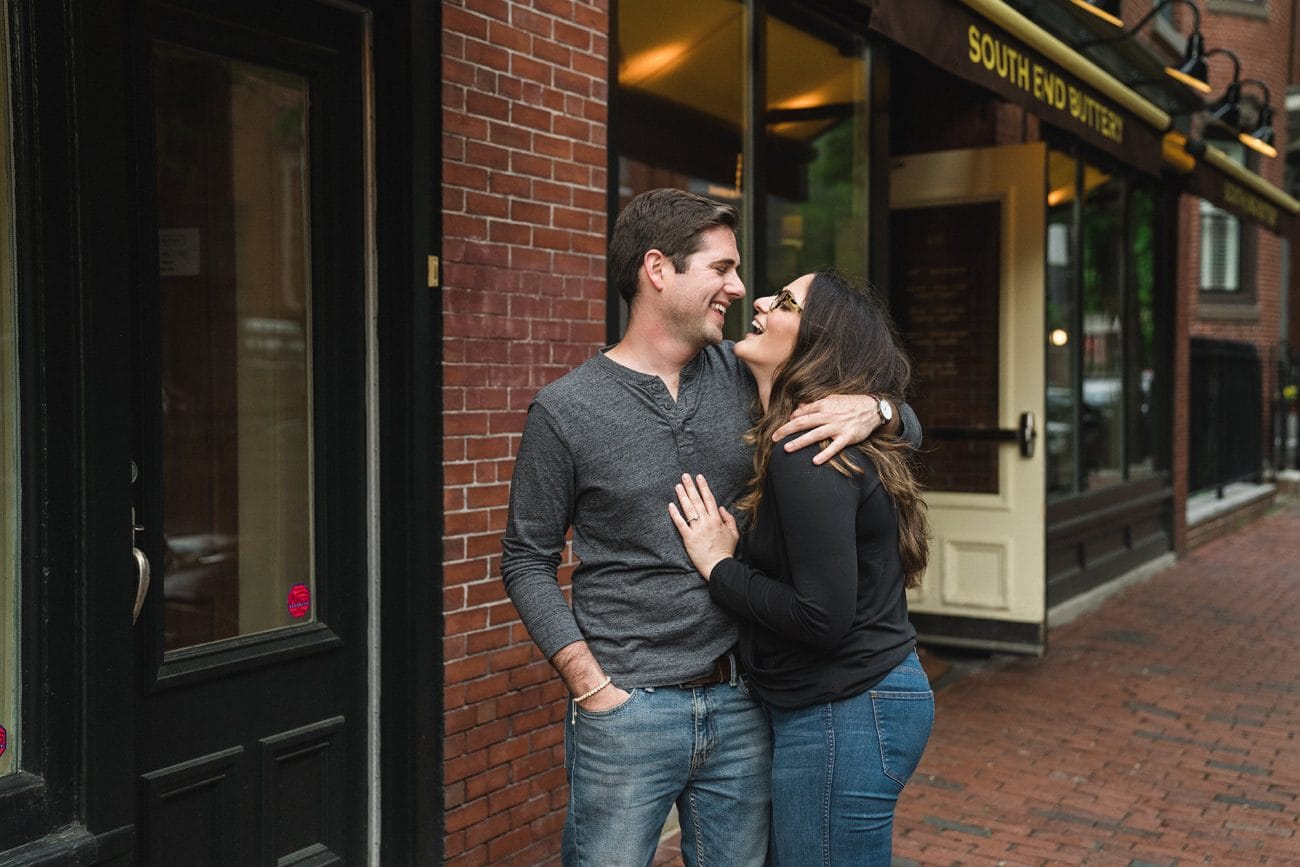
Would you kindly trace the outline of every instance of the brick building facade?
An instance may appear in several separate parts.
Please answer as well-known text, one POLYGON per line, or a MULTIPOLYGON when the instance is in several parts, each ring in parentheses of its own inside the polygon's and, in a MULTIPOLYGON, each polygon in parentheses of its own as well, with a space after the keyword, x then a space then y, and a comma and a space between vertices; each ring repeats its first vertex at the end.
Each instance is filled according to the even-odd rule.
MULTIPOLYGON (((566 795, 562 739, 565 690, 520 624, 500 582, 499 557, 514 452, 529 401, 538 389, 584 360, 606 340, 608 313, 604 280, 604 245, 611 214, 611 146, 607 141, 611 80, 610 37, 615 11, 611 2, 451 0, 443 4, 443 387, 445 507, 443 606, 445 858, 449 864, 536 864, 556 857, 566 795)), ((1276 348, 1280 315, 1281 241, 1269 232, 1258 232, 1255 306, 1251 315, 1208 316, 1197 298, 1199 202, 1186 194, 1177 205, 1177 295, 1171 332, 1173 351, 1171 466, 1173 547, 1185 549, 1188 444, 1197 423, 1187 411, 1189 337, 1204 335, 1248 341, 1267 354, 1276 348)), ((1216 11, 1212 1, 1202 15, 1208 44, 1241 47, 1245 76, 1263 78, 1279 100, 1286 90, 1286 41, 1293 27, 1287 10, 1270 4, 1270 20, 1216 11)), ((997 140, 1039 128, 1036 117, 1002 104, 993 116, 1023 118, 997 140)), ((1275 185, 1282 182, 1281 160, 1264 160, 1260 172, 1275 185)), ((1126 20, 1140 19, 1150 4, 1125 2, 1126 20)), ((560 583, 568 582, 574 564, 567 558, 560 583)), ((1153 42, 1152 51, 1168 55, 1172 46, 1153 42)))
POLYGON ((605 340, 606 322, 604 254, 607 222, 606 112, 609 83, 609 4, 574 0, 469 0, 443 3, 443 182, 444 536, 445 857, 450 864, 536 864, 555 854, 567 795, 563 769, 564 689, 519 622, 500 581, 500 545, 514 455, 528 406, 537 389, 588 358, 605 340))
MULTIPOLYGON (((0 0, 0 488, 0 862, 53 864, 332 863, 531 865, 556 862, 567 794, 563 761, 565 690, 522 626, 499 578, 513 460, 532 395, 618 335, 621 307, 606 291, 605 245, 614 212, 643 188, 676 185, 737 205, 747 301, 731 306, 725 333, 744 334, 753 300, 826 263, 874 281, 890 299, 924 367, 913 395, 932 447, 985 462, 978 476, 953 471, 928 492, 938 565, 910 609, 924 640, 1041 654, 1057 616, 1185 549, 1189 462, 1205 420, 1189 406, 1192 340, 1244 344, 1268 364, 1280 340, 1286 249, 1272 232, 1249 228, 1250 296, 1236 303, 1200 292, 1202 195, 1244 222, 1294 223, 1300 203, 1281 192, 1282 160, 1226 165, 1224 153, 1186 150, 1167 131, 1199 132, 1204 104, 1161 71, 1187 32, 1186 0, 1153 38, 1130 39, 1077 3, 1051 0, 0 0), (946 395, 977 398, 981 412, 925 410, 946 395)), ((1293 2, 1204 0, 1206 45, 1239 49, 1244 75, 1266 81, 1277 112, 1295 73, 1293 2)), ((1133 23, 1151 2, 1098 2, 1133 23)), ((1269 407, 1271 368, 1257 397, 1269 407)))
MULTIPOLYGON (((1259 453, 1263 456, 1257 481, 1267 480, 1274 467, 1275 406, 1279 394, 1278 365, 1284 356, 1289 324, 1283 321, 1288 302, 1295 271, 1286 267, 1291 239, 1254 227, 1246 227, 1249 261, 1242 264, 1247 298, 1235 298, 1202 290, 1202 256, 1207 255, 1202 236, 1202 201, 1188 194, 1180 199, 1178 216, 1177 307, 1175 351, 1175 395, 1191 395, 1192 340, 1202 338, 1252 347, 1259 360, 1260 382, 1259 453)), ((1201 30, 1207 46, 1220 46, 1235 51, 1241 62, 1241 79, 1258 79, 1267 87, 1273 109, 1278 157, 1253 156, 1258 175, 1286 190, 1288 133, 1286 117, 1286 95, 1292 82, 1296 40, 1294 4, 1207 0, 1200 9, 1201 30)), ((1201 415, 1193 419, 1191 400, 1174 401, 1174 508, 1176 551, 1188 548, 1187 500, 1194 492, 1192 442, 1198 437, 1204 438, 1215 419, 1201 415)), ((1209 57, 1214 92, 1207 100, 1219 95, 1234 72, 1229 57, 1209 57)), ((1180 47, 1160 38, 1159 32, 1147 41, 1152 50, 1172 59, 1179 56, 1180 47)), ((1174 5, 1172 14, 1178 33, 1186 33, 1192 18, 1186 9, 1174 5)), ((1140 16, 1150 4, 1125 2, 1126 15, 1140 16)), ((1262 98, 1262 88, 1250 87, 1245 91, 1251 98, 1262 98)), ((1213 536, 1201 531, 1193 537, 1202 541, 1213 536)))

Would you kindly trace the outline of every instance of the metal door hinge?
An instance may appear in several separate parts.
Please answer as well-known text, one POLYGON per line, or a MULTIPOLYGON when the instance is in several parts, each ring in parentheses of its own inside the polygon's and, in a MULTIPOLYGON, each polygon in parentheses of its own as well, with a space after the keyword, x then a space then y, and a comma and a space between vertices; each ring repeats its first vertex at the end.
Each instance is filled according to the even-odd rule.
POLYGON ((437 288, 440 284, 440 258, 434 254, 427 257, 427 282, 428 288, 437 288))

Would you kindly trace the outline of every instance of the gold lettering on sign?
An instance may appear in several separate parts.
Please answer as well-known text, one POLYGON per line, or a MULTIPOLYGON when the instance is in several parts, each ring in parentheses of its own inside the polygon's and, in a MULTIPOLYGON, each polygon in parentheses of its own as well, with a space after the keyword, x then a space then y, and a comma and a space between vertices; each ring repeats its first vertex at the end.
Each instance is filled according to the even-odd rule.
POLYGON ((1122 144, 1124 132, 1124 117, 1083 89, 1068 82, 1058 70, 1035 61, 1020 50, 973 24, 968 27, 969 60, 1027 93, 1037 100, 1058 110, 1066 112, 1079 123, 1095 131, 1106 139, 1122 144))
POLYGON ((1258 220, 1270 228, 1276 228, 1278 216, 1278 209, 1244 188, 1225 180, 1223 188, 1225 203, 1258 220))

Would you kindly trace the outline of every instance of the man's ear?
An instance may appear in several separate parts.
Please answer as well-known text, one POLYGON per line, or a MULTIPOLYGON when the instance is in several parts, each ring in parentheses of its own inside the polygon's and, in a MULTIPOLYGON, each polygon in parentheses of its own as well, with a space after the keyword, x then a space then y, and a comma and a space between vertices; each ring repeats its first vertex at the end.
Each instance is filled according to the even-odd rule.
POLYGON ((642 271, 654 289, 661 291, 665 288, 665 270, 673 267, 671 261, 660 251, 656 249, 651 249, 644 254, 642 264, 642 271))

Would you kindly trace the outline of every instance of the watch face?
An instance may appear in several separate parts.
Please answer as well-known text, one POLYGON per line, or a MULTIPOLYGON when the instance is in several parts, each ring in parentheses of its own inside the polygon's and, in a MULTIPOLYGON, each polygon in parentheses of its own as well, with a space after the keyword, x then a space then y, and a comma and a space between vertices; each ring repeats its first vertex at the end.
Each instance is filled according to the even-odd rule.
POLYGON ((885 422, 893 421, 893 409, 891 404, 888 400, 882 399, 879 402, 879 411, 880 415, 885 422))

